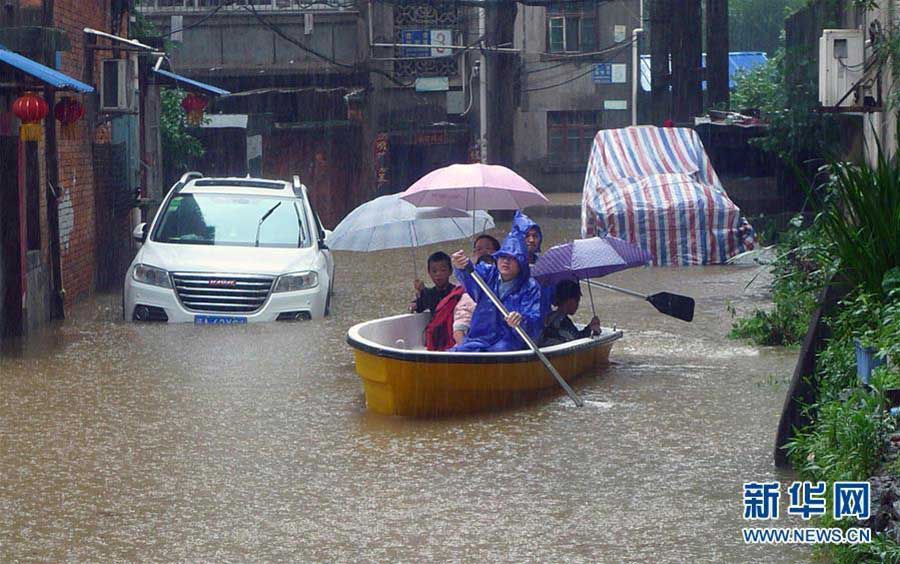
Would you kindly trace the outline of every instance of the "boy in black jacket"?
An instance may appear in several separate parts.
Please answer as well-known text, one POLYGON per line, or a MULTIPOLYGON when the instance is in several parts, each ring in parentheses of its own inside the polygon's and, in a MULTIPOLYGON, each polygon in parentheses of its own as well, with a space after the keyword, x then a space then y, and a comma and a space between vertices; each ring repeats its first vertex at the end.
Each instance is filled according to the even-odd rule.
POLYGON ((425 311, 433 312, 438 303, 456 287, 449 281, 452 270, 450 258, 446 253, 439 251, 429 256, 427 263, 428 272, 434 284, 431 288, 426 287, 422 281, 417 278, 414 282, 416 293, 416 299, 409 304, 409 312, 421 313, 425 311))

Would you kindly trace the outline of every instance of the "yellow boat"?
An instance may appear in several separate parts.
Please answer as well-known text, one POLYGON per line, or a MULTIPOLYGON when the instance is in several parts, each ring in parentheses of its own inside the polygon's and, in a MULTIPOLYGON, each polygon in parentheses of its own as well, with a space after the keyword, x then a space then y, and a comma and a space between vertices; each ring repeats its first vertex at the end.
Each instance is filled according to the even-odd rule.
MULTIPOLYGON (((424 417, 454 415, 507 407, 523 403, 559 390, 559 386, 532 350, 496 353, 467 353, 426 351, 422 336, 431 314, 398 315, 357 324, 348 331, 347 341, 355 350, 356 371, 362 380, 368 409, 381 414, 424 417)), ((570 384, 574 378, 608 364, 609 353, 614 342, 622 337, 622 331, 604 329, 600 335, 540 349, 570 384)))

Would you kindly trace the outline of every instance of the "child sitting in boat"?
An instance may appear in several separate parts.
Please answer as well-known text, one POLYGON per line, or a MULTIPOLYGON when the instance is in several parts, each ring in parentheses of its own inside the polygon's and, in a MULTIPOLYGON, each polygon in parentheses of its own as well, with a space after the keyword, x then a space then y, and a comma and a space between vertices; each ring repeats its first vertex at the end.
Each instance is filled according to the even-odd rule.
MULTIPOLYGON (((469 294, 464 293, 455 305, 452 324, 452 335, 455 343, 462 343, 471 325, 472 318, 476 304, 469 294)), ((500 242, 491 235, 482 234, 473 241, 473 253, 470 260, 476 264, 483 262, 494 264, 493 254, 500 249, 500 242)))
POLYGON ((480 264, 474 265, 475 270, 508 310, 509 314, 505 319, 466 270, 471 261, 462 249, 453 254, 454 273, 476 304, 470 329, 463 343, 450 350, 460 352, 496 352, 520 350, 528 347, 516 333, 515 327, 520 326, 533 339, 538 339, 543 328, 543 320, 540 307, 541 292, 538 284, 530 275, 524 239, 518 233, 511 233, 503 243, 499 251, 493 254, 496 265, 480 264))
MULTIPOLYGON (((525 242, 528 254, 528 261, 529 265, 534 265, 537 261, 540 255, 542 239, 542 232, 540 226, 526 215, 519 210, 517 210, 514 216, 512 226, 512 232, 520 233, 525 242)), ((553 301, 554 286, 541 286, 541 308, 542 316, 546 318, 550 313, 553 301)))
POLYGON ((542 239, 542 232, 540 226, 519 210, 517 210, 514 216, 512 226, 512 232, 516 232, 520 233, 525 242, 528 255, 528 263, 531 265, 535 264, 539 256, 542 239))
POLYGON ((547 318, 541 346, 551 346, 601 333, 600 322, 597 316, 593 317, 588 325, 583 329, 579 330, 569 317, 577 312, 580 303, 581 293, 579 284, 572 280, 563 280, 558 283, 555 288, 554 304, 557 308, 547 318))
POLYGON ((456 285, 450 284, 451 264, 450 256, 439 250, 428 257, 427 264, 428 273, 434 283, 434 287, 426 287, 422 281, 417 278, 414 282, 414 287, 416 291, 416 297, 409 305, 409 312, 421 313, 425 311, 434 311, 439 302, 454 289, 456 285))

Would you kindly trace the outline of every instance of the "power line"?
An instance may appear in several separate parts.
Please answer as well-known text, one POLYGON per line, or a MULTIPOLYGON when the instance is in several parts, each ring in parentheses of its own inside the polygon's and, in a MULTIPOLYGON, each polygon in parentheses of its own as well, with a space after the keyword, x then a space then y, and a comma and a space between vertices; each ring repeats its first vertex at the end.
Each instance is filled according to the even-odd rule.
MULTIPOLYGON (((528 6, 549 7, 569 3, 577 3, 578 0, 381 0, 385 3, 398 4, 424 4, 433 5, 448 4, 460 6, 481 7, 495 7, 516 4, 520 4, 528 6)), ((616 0, 597 0, 597 3, 612 2, 616 0)))
MULTIPOLYGON (((590 68, 574 77, 558 83, 547 85, 543 85, 535 88, 523 89, 523 92, 532 92, 546 90, 565 85, 584 77, 593 72, 593 65, 590 68)), ((632 42, 630 41, 620 45, 616 48, 608 52, 611 54, 627 47, 632 42)))
POLYGON ((222 4, 216 7, 198 20, 188 25, 185 25, 178 29, 172 30, 168 32, 159 34, 160 37, 167 37, 175 34, 179 32, 187 30, 200 25, 211 18, 223 8, 234 3, 229 1, 228 3, 222 4))
POLYGON ((585 76, 593 72, 593 68, 589 68, 588 70, 574 77, 562 82, 550 85, 534 88, 524 89, 523 92, 533 92, 545 90, 554 88, 568 84, 585 76))
POLYGON ((529 75, 547 71, 569 64, 583 58, 587 58, 617 51, 633 43, 633 38, 624 42, 616 43, 600 50, 586 53, 562 54, 557 54, 553 56, 573 60, 565 60, 549 67, 543 67, 533 70, 526 70, 525 73, 529 75))
POLYGON ((339 67, 346 68, 356 71, 363 70, 383 76, 402 87, 407 87, 412 86, 414 82, 406 83, 398 79, 391 74, 380 69, 373 68, 368 65, 362 64, 341 62, 329 56, 307 46, 301 42, 289 36, 278 26, 270 22, 261 16, 251 3, 250 5, 240 5, 243 9, 249 12, 261 23, 283 39, 296 46, 302 50, 331 64, 339 67))

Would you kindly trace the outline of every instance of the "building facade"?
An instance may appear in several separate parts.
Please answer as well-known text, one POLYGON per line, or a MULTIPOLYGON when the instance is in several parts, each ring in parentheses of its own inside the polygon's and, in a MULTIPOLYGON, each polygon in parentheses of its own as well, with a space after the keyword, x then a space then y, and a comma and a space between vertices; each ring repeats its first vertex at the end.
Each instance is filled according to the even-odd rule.
POLYGON ((624 127, 632 124, 632 45, 635 28, 640 27, 640 0, 624 0, 611 2, 576 2, 547 7, 520 5, 516 22, 515 46, 522 51, 518 82, 519 103, 515 118, 515 168, 543 191, 580 191, 592 141, 597 130, 624 127))
POLYGON ((218 120, 209 142, 229 138, 230 157, 211 155, 197 166, 215 174, 224 162, 234 166, 237 153, 243 151, 246 173, 282 177, 299 174, 309 186, 326 224, 332 226, 351 208, 375 195, 401 191, 431 170, 454 162, 495 161, 486 145, 487 136, 482 127, 482 103, 502 93, 514 93, 512 105, 494 110, 485 120, 511 120, 512 126, 491 142, 513 156, 508 163, 548 192, 579 190, 591 142, 598 129, 630 125, 632 105, 632 41, 640 20, 640 0, 568 2, 550 6, 518 5, 512 41, 504 43, 482 9, 454 3, 349 0, 312 4, 283 0, 258 1, 249 6, 194 0, 149 0, 141 3, 140 12, 180 45, 171 55, 175 71, 236 92, 217 103, 216 113, 247 116, 245 130, 227 132, 218 120), (508 73, 487 75, 495 82, 487 85, 480 67, 486 55, 493 66, 501 55, 508 73))
POLYGON ((215 117, 195 134, 205 142, 209 153, 195 165, 206 174, 253 174, 285 179, 297 174, 306 183, 325 224, 331 228, 352 208, 376 195, 401 191, 433 168, 469 160, 472 141, 470 122, 478 112, 467 106, 471 55, 464 50, 428 46, 433 42, 457 46, 469 38, 470 10, 449 4, 340 0, 315 4, 278 0, 241 5, 192 0, 153 0, 142 2, 139 11, 161 31, 178 41, 171 63, 177 72, 227 88, 236 94, 219 100, 214 111, 227 117, 215 117))
POLYGON ((372 129, 375 137, 372 153, 375 176, 374 190, 378 195, 403 191, 422 176, 439 167, 474 160, 473 146, 478 128, 478 103, 472 71, 477 51, 462 49, 477 37, 473 30, 477 25, 475 10, 451 3, 412 3, 372 2, 366 16, 371 18, 369 67, 377 72, 370 73, 373 94, 369 109, 372 129))
POLYGON ((104 53, 91 47, 92 38, 82 30, 86 28, 112 33, 126 33, 128 19, 127 2, 104 0, 57 0, 53 1, 22 0, 5 2, 0 31, 0 42, 5 48, 0 55, 0 229, 3 239, 0 257, 0 315, 3 336, 23 335, 53 317, 62 317, 66 308, 104 284, 115 267, 108 259, 117 256, 113 249, 124 241, 128 245, 128 209, 122 212, 115 207, 120 191, 130 192, 131 186, 114 182, 116 165, 109 157, 112 138, 111 118, 99 113, 97 92, 104 53), (12 105, 26 93, 42 98, 48 109, 47 117, 40 121, 38 138, 26 137, 12 105), (64 99, 73 100, 85 110, 82 118, 68 124, 58 120, 55 111, 64 99))
MULTIPOLYGON (((208 175, 253 175, 290 180, 293 175, 301 176, 325 224, 332 227, 365 193, 362 164, 359 159, 367 131, 361 117, 348 111, 352 96, 364 98, 368 77, 363 67, 367 56, 365 22, 355 1, 314 4, 280 0, 237 4, 202 0, 151 0, 142 2, 137 10, 171 41, 169 51, 171 66, 177 73, 227 89, 235 94, 217 100, 210 120, 191 132, 205 144, 206 154, 188 166, 208 175)), ((169 187, 185 170, 168 169, 163 186, 169 187)))

